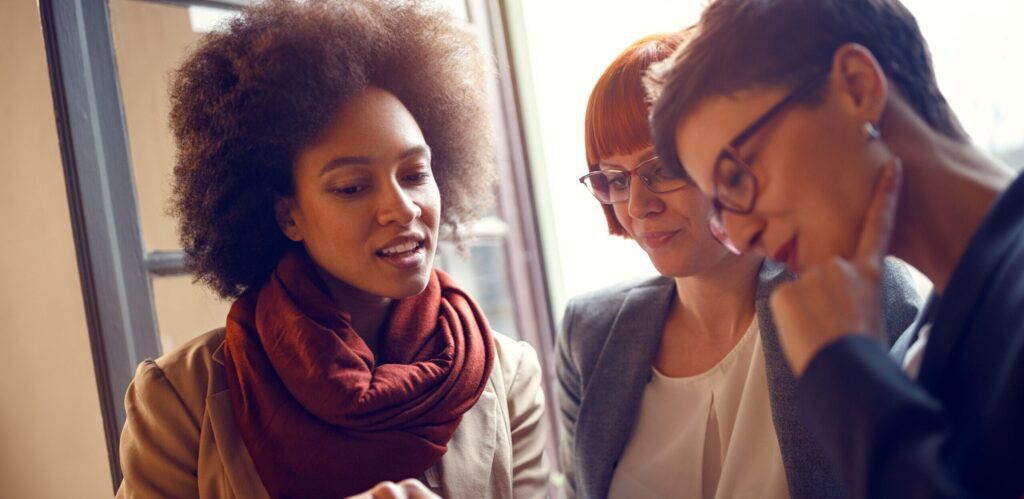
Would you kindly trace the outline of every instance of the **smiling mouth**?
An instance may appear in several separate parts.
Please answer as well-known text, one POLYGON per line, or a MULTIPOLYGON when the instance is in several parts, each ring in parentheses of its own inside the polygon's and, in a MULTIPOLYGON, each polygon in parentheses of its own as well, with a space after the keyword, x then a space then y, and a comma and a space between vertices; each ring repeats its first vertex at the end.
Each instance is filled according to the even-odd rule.
POLYGON ((396 244, 377 251, 376 254, 381 260, 400 270, 410 270, 417 269, 423 266, 427 261, 425 250, 425 241, 409 241, 396 244))
POLYGON ((648 233, 642 236, 641 239, 645 246, 653 249, 667 244, 679 233, 678 229, 677 231, 669 231, 648 233))
POLYGON ((378 256, 389 257, 407 255, 424 247, 424 241, 410 241, 408 242, 399 244, 377 251, 378 256))

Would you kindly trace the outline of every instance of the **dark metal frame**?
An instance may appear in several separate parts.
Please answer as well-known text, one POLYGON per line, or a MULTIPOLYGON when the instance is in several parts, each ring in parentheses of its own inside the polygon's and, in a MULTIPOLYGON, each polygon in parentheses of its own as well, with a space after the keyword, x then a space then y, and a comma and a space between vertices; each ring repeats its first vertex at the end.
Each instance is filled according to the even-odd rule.
POLYGON ((112 479, 115 490, 121 479, 118 446, 119 436, 125 417, 123 398, 136 366, 145 358, 158 355, 160 350, 149 278, 146 269, 125 125, 106 0, 39 0, 39 5, 73 233, 112 479))

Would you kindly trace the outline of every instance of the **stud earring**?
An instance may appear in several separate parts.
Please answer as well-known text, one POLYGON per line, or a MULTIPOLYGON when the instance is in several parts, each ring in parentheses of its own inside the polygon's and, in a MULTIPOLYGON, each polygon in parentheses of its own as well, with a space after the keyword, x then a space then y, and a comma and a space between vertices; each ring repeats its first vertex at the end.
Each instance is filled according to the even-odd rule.
POLYGON ((870 141, 878 140, 881 136, 881 133, 877 125, 871 122, 865 122, 862 127, 862 131, 867 139, 870 141))

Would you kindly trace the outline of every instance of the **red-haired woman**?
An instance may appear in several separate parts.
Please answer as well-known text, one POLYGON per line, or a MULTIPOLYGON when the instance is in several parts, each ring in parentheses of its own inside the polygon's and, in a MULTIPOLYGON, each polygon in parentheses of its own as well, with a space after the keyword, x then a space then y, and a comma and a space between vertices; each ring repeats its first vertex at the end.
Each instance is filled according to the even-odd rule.
MULTIPOLYGON (((564 316, 557 357, 562 438, 559 457, 568 479, 566 494, 571 497, 838 497, 839 486, 818 446, 798 419, 795 397, 796 380, 783 358, 766 300, 774 286, 793 277, 786 268, 755 255, 735 255, 722 246, 708 228, 711 203, 689 180, 664 168, 653 148, 648 125, 648 110, 642 80, 650 64, 669 57, 684 40, 686 32, 646 37, 630 46, 607 68, 592 92, 586 113, 586 155, 590 172, 581 179, 604 208, 611 234, 633 239, 647 254, 661 276, 617 286, 571 300, 564 316)), ((905 270, 890 262, 885 271, 885 310, 890 341, 900 335, 916 317, 918 299, 905 270)))

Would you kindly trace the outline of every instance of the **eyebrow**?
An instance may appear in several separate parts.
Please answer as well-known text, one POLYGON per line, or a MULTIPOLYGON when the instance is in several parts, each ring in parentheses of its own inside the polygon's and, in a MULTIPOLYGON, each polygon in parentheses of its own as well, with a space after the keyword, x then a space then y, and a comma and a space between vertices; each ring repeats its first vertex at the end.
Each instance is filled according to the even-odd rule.
MULTIPOLYGON (((324 165, 320 172, 321 176, 335 169, 353 165, 368 165, 374 163, 374 159, 368 156, 343 156, 333 158, 324 165)), ((431 149, 425 143, 408 148, 396 157, 397 161, 405 160, 411 157, 422 155, 431 156, 431 149)))
MULTIPOLYGON (((657 155, 656 151, 652 148, 649 152, 641 156, 637 163, 640 164, 651 159, 657 155)), ((625 170, 624 166, 612 163, 602 162, 598 162, 598 167, 610 167, 625 170)))

